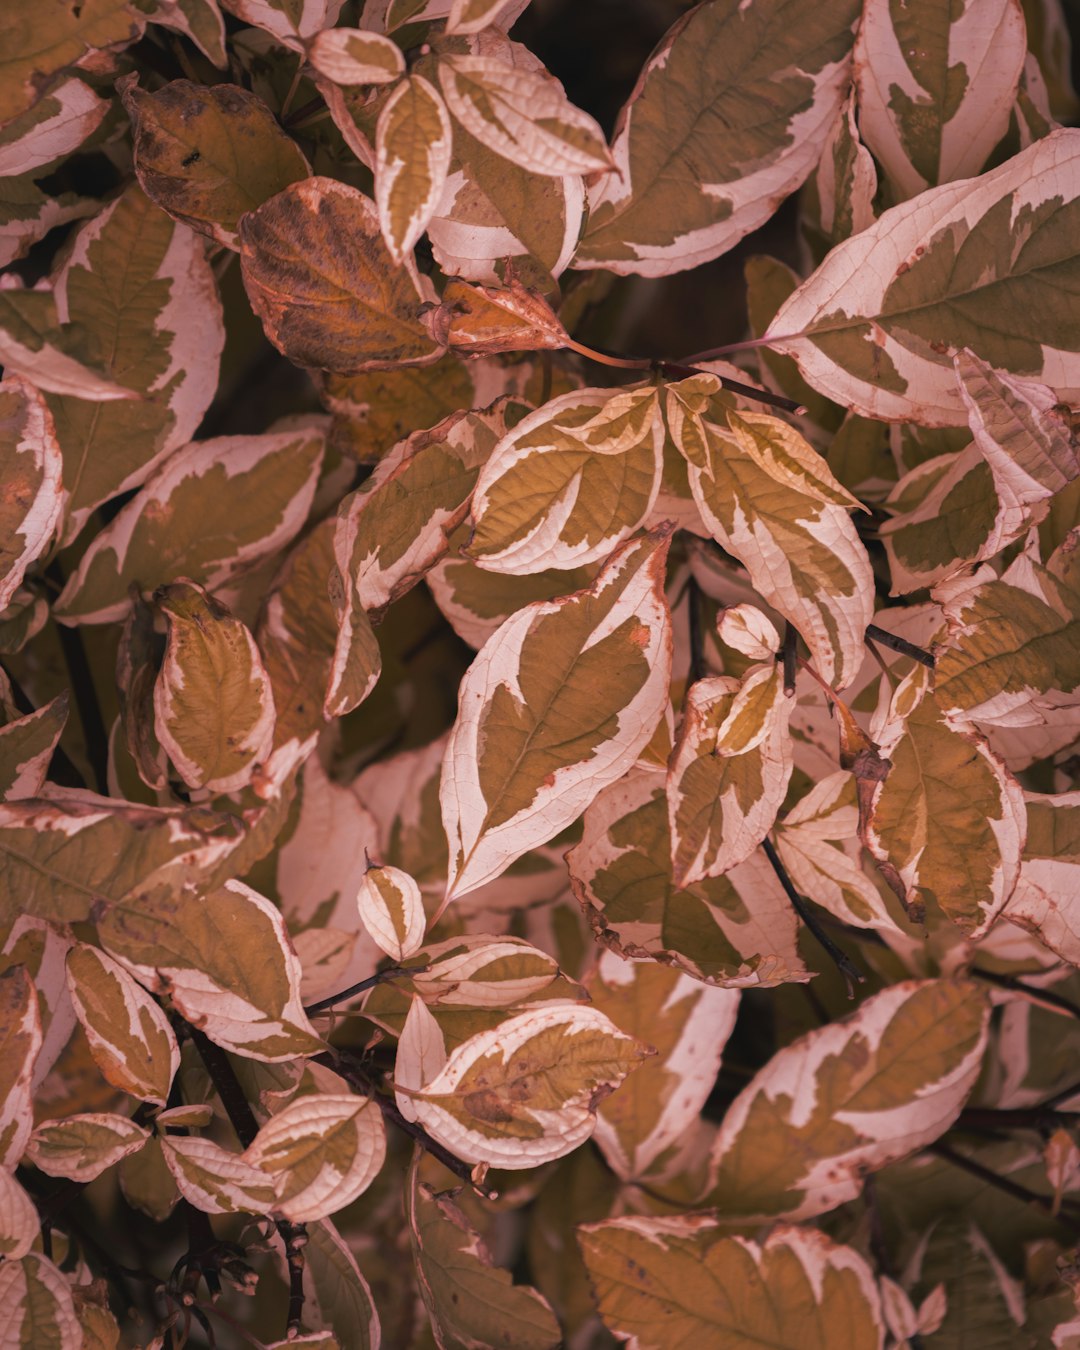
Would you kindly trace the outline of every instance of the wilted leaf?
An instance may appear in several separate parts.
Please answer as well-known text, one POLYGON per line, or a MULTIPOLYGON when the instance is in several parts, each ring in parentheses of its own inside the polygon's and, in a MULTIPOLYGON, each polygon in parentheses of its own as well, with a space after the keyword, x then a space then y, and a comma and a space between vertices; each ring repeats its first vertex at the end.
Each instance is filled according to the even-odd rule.
POLYGON ((595 1108, 651 1050, 621 1031, 599 1011, 587 1006, 558 1004, 522 1012, 501 1022, 495 1029, 472 1036, 451 1053, 441 1071, 412 1098, 418 1121, 463 1160, 514 1170, 528 1168, 564 1155, 590 1137, 596 1124, 595 1108))
POLYGON ((124 87, 123 102, 133 123, 135 167, 142 189, 160 208, 221 244, 234 248, 238 245, 237 226, 240 216, 309 174, 307 162, 295 143, 283 132, 267 106, 256 95, 233 84, 198 85, 186 80, 174 80, 152 94, 131 85, 124 87))
POLYGON ((406 364, 429 364, 442 353, 421 321, 421 304, 433 298, 409 259, 397 268, 382 238, 377 209, 364 194, 333 179, 315 177, 289 187, 240 221, 240 238, 244 280, 252 305, 275 346, 298 365, 345 374, 406 364))
POLYGON ((83 1350, 83 1332, 68 1283, 61 1271, 50 1260, 33 1251, 19 1260, 5 1260, 0 1267, 0 1311, 4 1319, 5 1337, 13 1350, 38 1350, 46 1346, 60 1350, 83 1350))
POLYGON ((81 1182, 89 1182, 125 1157, 141 1148, 149 1137, 148 1130, 125 1117, 109 1113, 71 1115, 60 1120, 44 1122, 35 1129, 27 1145, 26 1158, 46 1174, 81 1182))
POLYGON ((570 344, 569 335, 551 308, 541 296, 523 286, 515 277, 507 287, 474 286, 452 279, 445 286, 441 305, 427 317, 439 341, 446 341, 452 350, 468 355, 487 355, 526 350, 559 349, 570 344))
POLYGON ((458 718, 447 747, 440 795, 451 857, 449 897, 464 894, 500 874, 522 853, 548 840, 573 821, 598 792, 626 772, 650 738, 667 702, 671 655, 670 618, 663 592, 668 535, 656 532, 616 549, 592 587, 556 602, 538 602, 521 609, 503 625, 474 660, 460 687, 458 718))
POLYGON ((938 1138, 957 1117, 978 1075, 986 1042, 989 1006, 981 989, 972 982, 939 980, 899 982, 867 1000, 854 1015, 811 1032, 779 1051, 729 1107, 714 1144, 710 1200, 723 1214, 757 1222, 775 1218, 802 1219, 827 1211, 859 1194, 863 1176, 938 1138))
POLYGON ((376 200, 383 237, 395 263, 401 264, 425 230, 440 199, 450 162, 452 133, 449 117, 440 95, 424 77, 414 74, 399 83, 381 109, 376 131, 376 200))
POLYGON ((19 1162, 29 1138, 33 1122, 31 1087, 35 1064, 42 1042, 42 1028, 34 985, 25 967, 16 965, 0 973, 0 1109, 0 1166, 13 1167, 19 1162))
MULTIPOLYGON (((842 106, 824 144, 821 161, 804 190, 802 204, 804 215, 803 231, 814 245, 820 239, 820 251, 823 255, 833 245, 868 227, 875 220, 874 203, 878 188, 878 174, 873 158, 860 137, 856 116, 856 101, 853 91, 842 106)), ((763 359, 772 367, 774 360, 788 360, 768 352, 763 359)))
POLYGON ((851 0, 825 6, 787 4, 784 0, 757 0, 753 5, 699 4, 671 28, 646 65, 623 112, 611 152, 617 170, 590 190, 590 215, 574 264, 658 277, 698 265, 720 255, 771 216, 776 208, 813 171, 847 90, 854 28, 860 7, 851 0))
POLYGON ((880 1350, 884 1332, 877 1289, 870 1267, 852 1248, 835 1244, 818 1232, 781 1225, 774 1229, 763 1246, 744 1238, 726 1237, 714 1217, 693 1214, 672 1218, 627 1217, 579 1227, 579 1242, 605 1325, 640 1350, 667 1350, 671 1345, 710 1344, 744 1350, 767 1345, 778 1350, 835 1350, 840 1335, 846 1350, 880 1350))

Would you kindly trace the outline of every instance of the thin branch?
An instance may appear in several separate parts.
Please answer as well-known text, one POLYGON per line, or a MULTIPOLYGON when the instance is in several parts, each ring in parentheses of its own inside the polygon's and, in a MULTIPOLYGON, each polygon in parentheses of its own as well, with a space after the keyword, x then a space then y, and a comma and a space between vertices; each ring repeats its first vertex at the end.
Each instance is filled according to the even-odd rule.
POLYGON ((791 623, 786 623, 781 656, 783 671, 783 688, 785 696, 790 698, 794 696, 796 689, 797 652, 798 632, 791 623))
POLYGON ((346 989, 304 1007, 305 1014, 309 1017, 326 1010, 343 1001, 368 990, 401 974, 410 976, 428 969, 426 965, 409 967, 408 969, 398 966, 389 966, 362 980, 346 989))
POLYGON ((844 978, 849 999, 854 998, 855 984, 865 982, 865 975, 835 943, 819 923, 804 898, 796 889, 770 839, 766 837, 762 841, 761 846, 797 915, 826 952, 844 978))
POLYGON ((1058 1092, 1041 1104, 1041 1110, 1053 1110, 1061 1103, 1073 1097, 1080 1096, 1080 1082, 1075 1082, 1058 1092))
POLYGON ((866 630, 866 637, 898 653, 907 656, 932 670, 935 666, 935 659, 931 652, 899 636, 893 634, 873 624, 868 624, 866 630))
POLYGON ((952 1128, 985 1130, 1033 1129, 1041 1132, 1063 1126, 1075 1126, 1080 1118, 1080 1113, 1058 1111, 1046 1104, 1029 1108, 988 1108, 968 1107, 963 1109, 952 1128))
POLYGON ((928 1147, 927 1151, 976 1177, 998 1190, 1029 1206, 1038 1208, 1075 1233, 1080 1235, 1080 1221, 1062 1212, 1055 1214, 1052 1198, 1038 1193, 1014 1181, 995 1172, 965 1155, 938 1141, 928 1147))
POLYGON ((696 353, 684 358, 687 363, 698 364, 706 361, 718 359, 734 353, 759 349, 770 346, 776 342, 787 341, 808 336, 805 332, 790 334, 772 335, 738 341, 696 353))
MULTIPOLYGON (((88 760, 99 794, 107 794, 108 739, 80 629, 59 623, 55 625, 82 728, 88 760)), ((54 561, 47 570, 47 574, 62 584, 64 576, 54 561)))
POLYGON ((688 630, 690 650, 689 680, 688 687, 703 678, 706 673, 704 638, 701 621, 701 590, 696 578, 691 574, 688 578, 685 589, 688 618, 688 630))
POLYGON ((1016 977, 972 967, 969 972, 971 976, 1005 989, 1021 994, 1033 1000, 1058 1010, 1080 1020, 1080 1005, 1059 994, 1029 985, 1016 977))

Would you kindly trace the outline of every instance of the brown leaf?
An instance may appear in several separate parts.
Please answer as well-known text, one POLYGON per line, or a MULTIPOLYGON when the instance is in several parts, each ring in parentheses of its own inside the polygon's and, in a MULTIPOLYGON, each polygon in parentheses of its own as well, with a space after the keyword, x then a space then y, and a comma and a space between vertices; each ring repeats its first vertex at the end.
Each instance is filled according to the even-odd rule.
POLYGON ((515 279, 506 288, 472 285, 452 278, 444 289, 442 305, 428 313, 426 321, 435 339, 459 353, 471 355, 492 355, 504 352, 564 348, 570 340, 566 330, 545 300, 515 279))

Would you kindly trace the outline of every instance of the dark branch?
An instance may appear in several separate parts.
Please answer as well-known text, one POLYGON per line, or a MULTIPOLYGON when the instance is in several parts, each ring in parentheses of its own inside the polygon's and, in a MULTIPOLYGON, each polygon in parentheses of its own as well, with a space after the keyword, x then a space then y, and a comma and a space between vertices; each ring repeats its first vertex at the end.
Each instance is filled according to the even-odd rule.
POLYGON ((865 637, 900 654, 905 655, 927 667, 933 669, 935 665, 935 658, 930 652, 903 638, 888 632, 873 624, 868 624, 865 637))
POLYGON ((396 966, 389 966, 344 990, 306 1006, 303 1011, 309 1017, 333 1007, 337 1004, 368 990, 401 974, 409 976, 427 970, 426 964, 407 968, 396 966))
POLYGON ((780 654, 783 668, 783 685, 785 696, 793 698, 796 688, 797 653, 798 633, 792 624, 786 623, 782 649, 780 654))
POLYGON ((1059 994, 1026 984, 1016 977, 972 967, 970 971, 971 976, 997 986, 1023 995, 1034 1001, 1050 1006, 1080 1020, 1080 1006, 1059 994))
POLYGON ((939 1141, 929 1146, 928 1151, 1026 1205, 1038 1208, 1075 1233, 1080 1234, 1080 1221, 1063 1212, 1054 1213, 1053 1200, 999 1174, 939 1141))

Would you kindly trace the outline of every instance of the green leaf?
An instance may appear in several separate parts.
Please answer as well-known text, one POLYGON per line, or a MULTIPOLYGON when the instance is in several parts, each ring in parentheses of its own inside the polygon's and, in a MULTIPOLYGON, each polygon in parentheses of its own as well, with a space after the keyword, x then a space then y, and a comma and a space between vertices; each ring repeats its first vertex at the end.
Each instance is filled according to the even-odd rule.
POLYGON ((424 77, 414 74, 399 83, 381 109, 376 131, 376 200, 383 237, 395 262, 400 265, 426 229, 442 195, 451 157, 452 131, 448 113, 440 95, 424 77))
POLYGON ((43 1347, 58 1350, 82 1350, 84 1339, 83 1329, 73 1301, 72 1292, 64 1275, 52 1262, 36 1252, 30 1252, 20 1260, 6 1260, 0 1267, 0 1304, 5 1314, 5 1336, 13 1350, 39 1350, 43 1347))
POLYGON ((59 1176, 78 1182, 89 1182, 130 1154, 140 1149, 150 1136, 146 1129, 123 1116, 109 1113, 88 1113, 68 1116, 54 1121, 45 1121, 34 1130, 27 1147, 26 1158, 46 1175, 59 1176))

